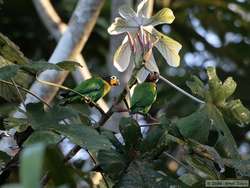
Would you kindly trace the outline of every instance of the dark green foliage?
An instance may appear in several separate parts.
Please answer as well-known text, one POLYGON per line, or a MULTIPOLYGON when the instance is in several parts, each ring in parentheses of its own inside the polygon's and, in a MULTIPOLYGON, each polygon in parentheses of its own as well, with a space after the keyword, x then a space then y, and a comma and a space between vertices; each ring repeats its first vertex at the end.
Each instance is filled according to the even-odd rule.
POLYGON ((138 150, 139 143, 141 142, 142 138, 140 127, 138 123, 134 120, 130 118, 123 118, 120 120, 119 127, 120 131, 123 137, 125 143, 125 147, 128 152, 136 152, 136 150, 138 150))
POLYGON ((74 187, 75 185, 72 174, 69 171, 63 164, 63 160, 62 155, 55 147, 49 147, 44 144, 40 143, 39 143, 28 146, 25 150, 24 150, 21 156, 21 161, 20 174, 21 182, 23 187, 40 187, 40 179, 44 171, 44 170, 48 170, 50 177, 52 177, 53 183, 56 186, 67 184, 70 187, 74 187))
POLYGON ((122 178, 120 182, 115 185, 115 187, 120 188, 163 188, 173 186, 183 187, 187 187, 181 182, 163 173, 154 170, 150 164, 144 161, 133 161, 129 166, 126 173, 122 178))

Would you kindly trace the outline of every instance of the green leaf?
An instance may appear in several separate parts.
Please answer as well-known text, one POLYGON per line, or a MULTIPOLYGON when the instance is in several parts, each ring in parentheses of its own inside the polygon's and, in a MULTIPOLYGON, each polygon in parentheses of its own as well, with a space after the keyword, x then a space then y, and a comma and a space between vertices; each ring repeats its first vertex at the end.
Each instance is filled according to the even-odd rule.
POLYGON ((115 145, 116 150, 120 152, 123 152, 124 147, 121 143, 113 133, 114 132, 109 131, 105 131, 101 133, 103 135, 111 142, 114 147, 115 145))
POLYGON ((83 66, 79 63, 74 61, 72 61, 66 60, 68 61, 63 61, 56 64, 57 66, 63 69, 68 71, 72 71, 76 70, 77 67, 81 67, 83 66))
POLYGON ((209 132, 211 124, 212 123, 207 113, 206 108, 203 108, 186 117, 177 120, 176 125, 178 128, 183 137, 193 139, 201 143, 207 143, 208 141, 209 132))
POLYGON ((214 180, 219 179, 219 175, 214 166, 211 162, 205 159, 201 158, 197 156, 189 156, 185 157, 185 160, 188 165, 192 167, 192 168, 196 173, 197 174, 204 179, 210 179, 214 180))
POLYGON ((110 150, 100 150, 98 153, 97 158, 99 162, 99 164, 104 171, 106 173, 113 179, 118 179, 119 177, 127 167, 127 161, 125 157, 114 150, 110 150))
POLYGON ((144 152, 149 152, 156 148, 158 143, 160 139, 163 134, 164 130, 162 128, 158 127, 152 127, 147 135, 143 140, 141 144, 141 151, 144 152))
POLYGON ((9 80, 15 77, 19 69, 19 66, 15 65, 8 65, 6 66, 5 66, 1 68, 0 69, 0 79, 3 80, 9 80))
POLYGON ((66 125, 62 124, 60 125, 59 125, 51 127, 51 129, 67 137, 74 143, 81 146, 82 147, 90 150, 95 152, 101 149, 109 149, 113 146, 112 145, 108 139, 104 136, 99 134, 95 129, 81 124, 74 124, 66 125))
MULTIPOLYGON (((33 80, 33 77, 26 73, 20 70, 19 69, 19 65, 13 63, 9 61, 2 56, 0 54, 0 80, 3 80, 10 81, 11 77, 15 82, 16 84, 21 86, 25 88, 27 88, 33 80)), ((6 100, 12 102, 21 102, 20 99, 20 98, 15 87, 11 85, 5 84, 7 83, 0 82, 0 96, 6 100)), ((20 89, 20 93, 24 96, 26 93, 21 90, 20 89)))
POLYGON ((63 156, 55 146, 51 147, 47 147, 44 143, 38 143, 36 144, 30 145, 23 150, 20 161, 21 161, 20 171, 20 175, 22 186, 26 188, 31 187, 29 188, 41 187, 40 182, 41 182, 41 178, 44 173, 42 172, 48 172, 50 177, 52 181, 56 186, 63 185, 70 185, 71 187, 75 187, 75 184, 71 174, 69 173, 68 169, 64 165, 63 156))
POLYGON ((23 187, 19 184, 6 184, 2 186, 0 187, 2 188, 21 188, 23 187))
POLYGON ((48 176, 51 177, 52 180, 55 187, 63 186, 64 187, 76 187, 76 185, 75 181, 73 177, 73 170, 69 170, 71 169, 68 165, 64 165, 64 159, 62 154, 56 147, 49 146, 47 149, 46 155, 45 162, 48 172, 48 176))
POLYGON ((20 171, 20 177, 23 187, 35 187, 40 187, 40 179, 41 179, 44 162, 45 153, 46 147, 44 144, 39 144, 32 145, 24 150, 21 155, 20 164, 21 162, 20 171))
POLYGON ((54 106, 47 111, 45 112, 43 108, 43 104, 41 103, 29 103, 31 104, 27 104, 26 109, 27 110, 26 114, 28 118, 33 129, 43 129, 57 126, 59 122, 65 119, 71 119, 77 116, 77 112, 74 111, 74 110, 67 107, 58 106, 54 106))
POLYGON ((250 123, 250 111, 245 107, 243 105, 240 100, 234 100, 227 102, 225 106, 222 109, 223 113, 224 112, 228 119, 234 123, 236 123, 240 126, 242 127, 243 125, 248 124, 250 123))
POLYGON ((119 183, 114 186, 117 188, 164 188, 172 186, 181 187, 187 187, 181 182, 167 175, 152 168, 151 164, 148 163, 144 161, 133 161, 129 166, 127 170, 127 172, 121 179, 119 183))
POLYGON ((37 61, 39 62, 35 62, 27 64, 21 65, 20 68, 21 69, 25 71, 30 72, 34 74, 38 72, 42 72, 42 71, 50 69, 53 70, 61 71, 64 69, 62 69, 58 66, 55 64, 50 63, 43 61, 37 61))
POLYGON ((191 80, 186 82, 187 86, 191 89, 192 93, 203 98, 204 99, 206 98, 205 89, 205 87, 202 81, 196 76, 192 76, 191 80))
POLYGON ((191 187, 196 186, 197 188, 197 183, 201 182, 200 181, 199 177, 195 175, 190 173, 187 173, 183 175, 178 178, 178 179, 187 185, 191 187))
POLYGON ((250 177, 250 160, 245 160, 229 159, 223 159, 224 164, 231 167, 235 169, 238 174, 239 175, 245 177, 250 177))
POLYGON ((135 150, 139 148, 138 147, 142 139, 142 135, 141 132, 140 127, 136 121, 134 119, 130 118, 125 118, 125 117, 121 119, 119 124, 119 128, 122 135, 125 143, 125 147, 127 150, 128 151, 135 149, 135 150))
POLYGON ((26 146, 37 143, 43 143, 47 145, 54 144, 58 143, 58 142, 60 139, 61 138, 60 135, 57 134, 50 131, 36 131, 32 133, 24 143, 23 145, 26 147, 26 146))
POLYGON ((23 54, 16 45, 5 36, 1 33, 0 34, 0 55, 2 56, 9 61, 15 64, 24 64, 28 63, 28 61, 24 56, 23 54))
POLYGON ((206 99, 207 102, 210 103, 214 104, 223 114, 227 119, 226 120, 239 125, 242 126, 250 123, 250 111, 245 107, 243 105, 239 99, 235 100, 231 100, 230 97, 232 96, 236 89, 237 85, 233 78, 229 77, 222 84, 222 82, 218 77, 216 73, 216 69, 213 67, 208 67, 207 70, 208 79, 208 83, 209 87, 205 88, 203 84, 197 77, 193 77, 193 81, 191 81, 187 82, 188 87, 190 87, 191 91, 195 94, 200 96, 206 99))
POLYGON ((221 113, 216 106, 215 106, 211 104, 207 104, 206 107, 208 115, 212 124, 214 128, 219 134, 218 140, 217 141, 214 147, 218 151, 221 156, 222 157, 231 158, 235 158, 235 159, 239 158, 239 156, 236 143, 226 123, 225 122, 221 113))

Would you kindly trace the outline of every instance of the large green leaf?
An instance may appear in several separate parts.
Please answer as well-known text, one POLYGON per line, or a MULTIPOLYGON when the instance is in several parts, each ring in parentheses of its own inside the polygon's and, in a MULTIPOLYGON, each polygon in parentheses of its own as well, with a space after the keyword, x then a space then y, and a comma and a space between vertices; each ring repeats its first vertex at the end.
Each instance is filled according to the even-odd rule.
POLYGON ((33 129, 43 129, 52 127, 56 127, 59 123, 61 121, 65 119, 69 119, 73 118, 77 116, 77 112, 74 111, 74 110, 67 107, 58 106, 54 106, 47 111, 44 111, 42 103, 29 103, 31 104, 27 104, 26 108, 27 112, 26 113, 31 125, 33 129))
POLYGON ((119 182, 115 187, 120 188, 164 188, 172 186, 181 187, 187 187, 181 182, 167 175, 152 168, 151 164, 148 163, 144 161, 133 161, 129 166, 127 170, 127 173, 123 176, 119 182))
POLYGON ((47 145, 54 144, 58 143, 61 137, 57 134, 52 132, 53 131, 36 131, 32 133, 24 143, 23 146, 25 147, 32 144, 39 143, 43 143, 47 145))
POLYGON ((56 147, 48 147, 44 144, 40 143, 36 143, 38 144, 29 145, 22 153, 20 161, 21 161, 20 171, 20 175, 21 181, 23 187, 31 187, 29 188, 41 187, 41 178, 44 173, 48 171, 50 177, 52 181, 56 186, 63 185, 70 185, 70 187, 74 187, 75 185, 72 175, 64 165, 64 163, 62 155, 56 147))
POLYGON ((232 159, 235 158, 235 159, 239 158, 239 156, 236 143, 226 123, 225 122, 221 113, 217 108, 217 107, 211 104, 207 104, 206 106, 208 115, 212 124, 214 128, 219 134, 218 140, 217 141, 214 147, 218 151, 221 156, 221 157, 232 158, 232 159))
POLYGON ((208 142, 208 139, 210 127, 212 122, 211 121, 206 111, 206 108, 203 108, 186 117, 178 119, 176 123, 176 124, 180 132, 185 138, 189 138, 194 139, 198 141, 203 144, 208 142))
POLYGON ((82 67, 80 63, 74 61, 66 60, 68 61, 63 61, 56 64, 57 66, 63 69, 68 71, 72 71, 76 70, 77 67, 82 67))
POLYGON ((101 149, 109 149, 113 146, 112 145, 109 140, 105 136, 101 135, 93 128, 80 124, 72 124, 68 125, 60 124, 62 125, 57 125, 50 128, 51 129, 67 137, 74 143, 81 146, 82 147, 88 149, 92 151, 97 151, 101 149))
POLYGON ((130 118, 123 118, 120 120, 119 127, 120 131, 123 137, 125 144, 125 148, 128 150, 126 151, 137 150, 140 143, 142 139, 142 135, 141 132, 140 127, 136 121, 134 119, 130 118))
POLYGON ((22 153, 20 161, 21 161, 20 172, 20 176, 23 187, 35 187, 40 187, 40 179, 41 179, 44 162, 46 147, 44 144, 35 144, 25 149, 22 153))
POLYGON ((55 106, 45 112, 41 103, 37 103, 35 104, 28 104, 26 108, 27 109, 26 113, 31 125, 33 129, 38 130, 52 130, 57 132, 69 138, 72 142, 88 149, 96 151, 100 149, 110 148, 112 144, 110 142, 107 137, 99 134, 94 128, 81 124, 73 124, 75 123, 66 124, 61 122, 66 119, 69 120, 69 119, 73 120, 72 118, 77 117, 78 113, 72 109, 68 107, 55 106))
POLYGON ((143 152, 150 152, 157 147, 157 145, 160 139, 163 134, 164 130, 162 128, 158 127, 152 127, 146 136, 143 140, 141 144, 140 150, 143 152))
POLYGON ((19 69, 20 68, 16 65, 6 65, 8 66, 1 67, 0 70, 0 79, 3 80, 10 80, 10 79, 15 77, 19 69))
POLYGON ((101 168, 103 169, 105 173, 106 173, 113 179, 117 179, 123 172, 126 169, 127 165, 127 159, 121 154, 114 150, 110 150, 100 150, 98 153, 98 154, 97 158, 101 168))
POLYGON ((28 61, 24 56, 23 54, 16 45, 5 36, 1 33, 0 34, 0 55, 2 56, 9 61, 16 64, 26 64, 28 61))
POLYGON ((211 162, 205 159, 195 156, 189 156, 185 157, 185 162, 192 168, 194 172, 202 178, 205 179, 213 179, 211 180, 219 179, 219 174, 216 170, 216 169, 211 162))

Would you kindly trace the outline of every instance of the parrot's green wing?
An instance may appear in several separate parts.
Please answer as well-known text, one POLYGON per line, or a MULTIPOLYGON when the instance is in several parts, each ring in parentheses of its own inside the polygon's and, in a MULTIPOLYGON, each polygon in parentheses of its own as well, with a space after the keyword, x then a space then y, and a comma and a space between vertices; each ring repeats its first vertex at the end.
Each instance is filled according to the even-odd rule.
MULTIPOLYGON (((106 81, 99 77, 94 77, 84 81, 73 89, 75 91, 82 94, 83 95, 90 98, 91 100, 95 102, 105 95, 107 92, 104 90, 106 89, 108 84, 106 81)), ((81 100, 81 96, 80 96, 75 93, 70 92, 68 96, 70 97, 70 101, 72 102, 81 100)))
POLYGON ((139 84, 135 87, 131 100, 131 107, 130 109, 132 113, 141 113, 145 114, 150 110, 151 106, 154 102, 156 99, 157 95, 156 84, 154 83, 148 82, 144 82, 146 83, 139 84))

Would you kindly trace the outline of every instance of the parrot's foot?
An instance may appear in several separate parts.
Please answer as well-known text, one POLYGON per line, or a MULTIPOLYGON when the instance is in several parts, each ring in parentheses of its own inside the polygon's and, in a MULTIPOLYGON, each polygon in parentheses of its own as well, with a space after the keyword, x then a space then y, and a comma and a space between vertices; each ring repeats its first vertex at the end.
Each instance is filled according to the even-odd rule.
POLYGON ((82 97, 82 102, 83 100, 86 104, 90 104, 92 102, 91 98, 87 97, 82 97))

